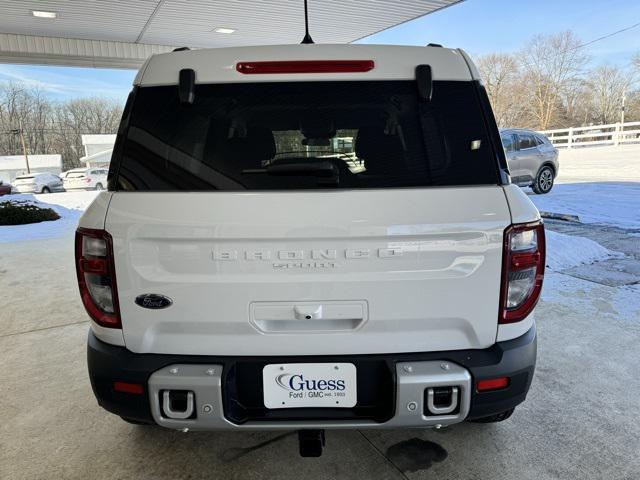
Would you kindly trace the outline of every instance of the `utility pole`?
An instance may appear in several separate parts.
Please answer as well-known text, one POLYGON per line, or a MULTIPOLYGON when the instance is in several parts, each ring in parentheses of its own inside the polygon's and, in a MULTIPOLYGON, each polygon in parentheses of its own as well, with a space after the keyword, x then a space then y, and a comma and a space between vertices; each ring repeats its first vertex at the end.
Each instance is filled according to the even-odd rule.
POLYGON ((22 120, 19 120, 19 130, 15 130, 12 132, 19 134, 20 136, 23 152, 25 159, 27 169, 27 173, 31 174, 30 169, 29 161, 26 144, 24 136, 24 132, 23 127, 22 120))
POLYGON ((622 96, 621 109, 621 124, 624 124, 625 118, 625 112, 626 92, 626 86, 623 90, 622 96))

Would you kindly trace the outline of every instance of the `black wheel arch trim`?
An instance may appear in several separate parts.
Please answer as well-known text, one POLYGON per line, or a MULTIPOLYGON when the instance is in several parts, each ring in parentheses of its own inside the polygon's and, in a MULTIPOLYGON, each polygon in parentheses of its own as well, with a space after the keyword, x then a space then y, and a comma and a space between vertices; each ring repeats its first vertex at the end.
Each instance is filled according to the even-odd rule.
POLYGON ((540 172, 544 167, 548 167, 552 170, 554 178, 554 180, 557 175, 557 171, 555 167, 552 162, 548 161, 545 161, 540 167, 537 172, 536 177, 537 178, 540 172))

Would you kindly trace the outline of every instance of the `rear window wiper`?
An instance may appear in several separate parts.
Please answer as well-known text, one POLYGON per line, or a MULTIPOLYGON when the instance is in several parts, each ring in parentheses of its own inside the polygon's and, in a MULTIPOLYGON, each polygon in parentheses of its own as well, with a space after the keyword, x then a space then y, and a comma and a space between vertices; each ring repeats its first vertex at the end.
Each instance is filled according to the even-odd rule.
POLYGON ((265 173, 269 175, 284 176, 313 176, 326 178, 337 177, 339 174, 339 169, 334 163, 327 161, 320 161, 318 162, 306 162, 284 163, 278 163, 269 165, 262 169, 251 169, 243 170, 242 173, 265 173))

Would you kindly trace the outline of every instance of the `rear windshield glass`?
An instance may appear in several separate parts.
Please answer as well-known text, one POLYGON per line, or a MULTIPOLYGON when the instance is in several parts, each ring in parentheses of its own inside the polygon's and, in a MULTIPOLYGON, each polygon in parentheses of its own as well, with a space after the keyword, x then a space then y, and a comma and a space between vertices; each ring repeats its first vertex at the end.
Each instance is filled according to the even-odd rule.
POLYGON ((415 81, 371 81, 367 82, 315 82, 200 85, 196 87, 194 104, 180 105, 177 86, 143 87, 138 90, 124 141, 114 164, 116 190, 153 190, 157 191, 303 189, 326 188, 378 188, 498 184, 497 164, 490 145, 474 84, 470 82, 434 81, 432 102, 419 102, 415 81))
POLYGON ((85 177, 85 172, 71 172, 67 174, 65 178, 70 178, 68 179, 77 178, 81 178, 85 177))

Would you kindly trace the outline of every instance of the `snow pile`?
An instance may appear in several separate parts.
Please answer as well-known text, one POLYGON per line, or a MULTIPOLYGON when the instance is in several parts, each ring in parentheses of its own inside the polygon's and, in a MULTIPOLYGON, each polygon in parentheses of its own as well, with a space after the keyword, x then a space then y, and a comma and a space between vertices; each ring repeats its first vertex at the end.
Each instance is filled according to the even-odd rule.
POLYGON ((582 223, 598 223, 616 226, 623 228, 640 228, 640 182, 598 182, 592 183, 558 184, 554 186, 551 192, 545 195, 536 195, 530 194, 529 197, 540 211, 564 214, 577 215, 582 223))
POLYGON ((75 231, 79 218, 99 192, 93 191, 81 191, 79 192, 68 192, 37 195, 29 194, 23 194, 9 195, 0 197, 0 201, 18 201, 31 203, 43 208, 51 208, 62 217, 58 220, 25 225, 0 226, 0 243, 7 243, 52 238, 70 234, 75 231))
POLYGON ((558 271, 584 264, 588 264, 614 257, 622 255, 611 251, 597 243, 587 238, 568 235, 548 230, 545 231, 546 243, 546 264, 551 270, 558 271))

